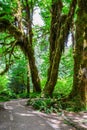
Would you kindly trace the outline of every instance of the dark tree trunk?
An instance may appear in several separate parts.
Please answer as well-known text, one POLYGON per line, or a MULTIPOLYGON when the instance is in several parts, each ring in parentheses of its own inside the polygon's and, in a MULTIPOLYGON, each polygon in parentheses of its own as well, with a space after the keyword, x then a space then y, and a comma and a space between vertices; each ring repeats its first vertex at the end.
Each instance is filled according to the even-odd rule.
POLYGON ((83 32, 78 30, 81 30, 79 29, 83 30, 83 28, 81 25, 80 27, 78 23, 76 26, 76 43, 74 51, 74 69, 73 82, 73 86, 72 90, 70 94, 70 98, 75 97, 73 96, 77 95, 78 91, 79 79, 79 72, 82 60, 83 46, 83 40, 79 40, 80 36, 84 35, 83 34, 83 32))
MULTIPOLYGON (((56 83, 57 81, 58 73, 59 65, 62 53, 64 50, 64 43, 66 40, 68 36, 70 30, 70 26, 71 27, 74 14, 77 1, 75 0, 73 0, 71 4, 69 12, 67 16, 66 15, 60 16, 61 15, 62 3, 61 6, 59 6, 60 8, 59 13, 58 15, 55 13, 56 14, 54 15, 54 12, 53 13, 53 18, 55 16, 56 19, 57 16, 60 17, 59 18, 59 23, 57 20, 58 20, 57 18, 56 21, 52 21, 54 20, 52 19, 52 20, 51 24, 54 24, 52 23, 56 22, 57 26, 55 27, 57 27, 57 31, 55 28, 52 27, 55 26, 55 25, 50 25, 52 26, 51 29, 50 46, 50 65, 48 73, 48 78, 47 82, 43 91, 43 96, 45 95, 52 96, 53 91, 56 83), (55 31, 52 30, 55 29, 55 31)), ((61 2, 59 1, 57 2, 56 0, 56 3, 53 1, 55 4, 54 3, 56 10, 58 7, 58 4, 61 2)), ((52 9, 54 9, 53 7, 52 9)))
MULTIPOLYGON (((41 92, 41 88, 39 75, 38 74, 38 70, 35 64, 34 50, 32 46, 33 42, 32 44, 33 39, 32 41, 33 37, 32 25, 33 15, 33 5, 31 5, 32 3, 29 4, 28 0, 26 0, 26 12, 27 26, 28 39, 26 39, 26 40, 29 45, 27 45, 27 50, 29 47, 29 49, 26 54, 28 58, 29 62, 29 63, 31 74, 32 79, 33 87, 34 92, 41 92)), ((25 46, 26 48, 26 45, 25 46)))
POLYGON ((85 0, 78 0, 78 11, 77 15, 76 30, 76 45, 75 49, 74 64, 74 71, 73 86, 72 90, 69 97, 70 98, 79 96, 78 103, 79 101, 81 105, 82 102, 82 106, 85 107, 86 107, 87 103, 87 5, 85 0))
MULTIPOLYGON (((80 95, 81 95, 81 99, 83 102, 84 103, 84 107, 86 108, 87 107, 87 26, 86 27, 85 30, 86 30, 86 32, 85 31, 84 46, 83 46, 83 57, 82 57, 82 65, 81 65, 81 80, 79 86, 80 87, 80 95)), ((87 17, 86 17, 86 20, 87 20, 87 17)), ((86 25, 87 25, 87 24, 86 25)))
POLYGON ((54 1, 54 0, 52 2, 52 13, 51 11, 52 15, 51 23, 50 34, 50 64, 48 70, 48 74, 47 81, 45 86, 47 86, 48 83, 50 79, 51 71, 53 62, 54 54, 55 56, 55 51, 57 46, 56 43, 56 39, 58 36, 60 31, 61 25, 60 19, 61 15, 62 5, 63 7, 61 0, 54 1))
POLYGON ((61 56, 61 54, 57 51, 54 58, 52 65, 51 71, 50 78, 44 89, 44 94, 47 96, 52 96, 53 91, 56 83, 57 82, 58 70, 61 56))
POLYGON ((25 55, 27 56, 30 67, 31 74, 32 82, 34 86, 35 91, 37 92, 41 92, 41 88, 40 79, 38 74, 38 70, 35 63, 34 51, 31 44, 29 44, 28 39, 29 38, 23 38, 25 39, 24 42, 19 43, 20 46, 25 55))

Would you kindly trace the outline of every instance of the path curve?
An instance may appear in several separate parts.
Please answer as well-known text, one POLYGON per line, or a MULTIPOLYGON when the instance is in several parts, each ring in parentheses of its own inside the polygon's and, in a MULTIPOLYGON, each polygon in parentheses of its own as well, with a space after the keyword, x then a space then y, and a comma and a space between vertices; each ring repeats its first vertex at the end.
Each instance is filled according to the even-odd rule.
MULTIPOLYGON (((77 130, 77 128, 70 126, 69 123, 65 122, 64 121, 63 117, 60 115, 54 114, 56 113, 48 114, 42 113, 34 110, 30 107, 26 106, 27 100, 29 99, 21 99, 19 100, 14 100, 3 103, 4 109, 0 109, 0 130, 77 130)), ((71 117, 71 115, 68 116, 71 117)), ((83 130, 82 128, 81 130, 83 130)))
POLYGON ((36 114, 35 113, 34 114, 32 110, 24 106, 27 100, 26 99, 24 100, 19 100, 15 101, 17 100, 6 102, 4 104, 4 109, 2 110, 0 110, 0 130, 53 130, 53 129, 46 121, 36 114))

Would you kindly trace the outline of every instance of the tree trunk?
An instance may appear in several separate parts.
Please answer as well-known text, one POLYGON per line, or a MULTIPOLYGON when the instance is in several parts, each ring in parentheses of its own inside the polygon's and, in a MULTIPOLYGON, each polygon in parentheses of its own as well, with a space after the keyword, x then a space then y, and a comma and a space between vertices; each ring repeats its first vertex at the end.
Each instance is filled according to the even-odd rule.
MULTIPOLYGON (((43 95, 42 96, 46 95, 51 96, 52 96, 53 91, 56 83, 57 81, 58 73, 59 65, 62 53, 64 50, 64 43, 66 40, 68 36, 70 30, 70 26, 71 27, 74 14, 77 1, 75 0, 75 1, 73 0, 70 7, 69 13, 68 14, 66 18, 66 15, 64 15, 60 17, 59 16, 60 21, 59 24, 57 20, 56 22, 57 26, 56 38, 51 40, 50 41, 50 52, 51 50, 50 55, 51 56, 50 59, 51 59, 50 62, 50 66, 48 75, 48 79, 44 89, 43 91, 43 95), (53 45, 53 49, 52 47, 53 45)), ((52 29, 51 31, 51 35, 55 36, 55 35, 54 31, 52 29), (54 34, 52 34, 53 32, 54 34)), ((57 6, 58 8, 58 5, 56 5, 60 3, 57 3, 56 2, 55 7, 57 6)), ((50 25, 53 26, 55 25, 50 25)), ((59 14, 61 14, 60 12, 59 14)))
POLYGON ((51 23, 50 34, 50 64, 48 70, 47 81, 45 86, 47 86, 48 83, 50 79, 51 71, 53 62, 54 54, 55 56, 55 51, 57 46, 56 43, 56 38, 58 37, 60 30, 61 26, 59 25, 61 24, 60 20, 62 7, 63 6, 61 0, 54 1, 54 0, 52 2, 52 13, 51 11, 52 15, 51 23))
POLYGON ((62 20, 61 22, 61 13, 63 5, 62 4, 61 0, 54 1, 54 0, 52 2, 52 18, 51 22, 50 35, 50 64, 48 70, 48 74, 47 81, 45 87, 43 91, 44 94, 47 95, 52 96, 52 93, 54 89, 57 79, 58 75, 58 71, 61 54, 59 52, 58 56, 54 53, 56 53, 56 50, 58 42, 55 41, 58 39, 58 38, 60 34, 61 24, 62 20), (54 58, 55 56, 55 60, 54 58))
POLYGON ((78 75, 80 75, 78 89, 78 93, 80 96, 80 98, 83 104, 83 106, 85 109, 87 105, 87 37, 85 37, 86 39, 84 39, 83 46, 83 50, 82 61, 80 70, 80 74, 78 75))
POLYGON ((57 82, 58 70, 61 56, 62 52, 61 54, 57 53, 59 52, 57 51, 54 58, 51 71, 50 78, 47 84, 44 89, 44 94, 47 96, 52 96, 53 91, 56 83, 57 82))
POLYGON ((32 41, 33 37, 32 25, 33 15, 33 5, 31 5, 32 3, 33 2, 29 3, 28 0, 26 0, 26 13, 27 25, 27 29, 28 39, 27 40, 29 45, 30 43, 29 48, 29 52, 28 50, 27 55, 29 62, 29 64, 31 72, 32 79, 33 87, 34 92, 41 92, 41 88, 40 81, 38 73, 38 70, 35 64, 35 60, 33 46, 32 48, 33 41, 32 43, 33 39, 32 41))
POLYGON ((38 74, 38 70, 35 63, 34 51, 31 44, 29 44, 28 39, 29 38, 24 38, 25 40, 23 42, 19 43, 20 46, 25 55, 27 56, 30 67, 31 74, 32 82, 34 86, 35 91, 37 92, 41 92, 41 88, 40 79, 38 74))
MULTIPOLYGON (((3 31, 6 32, 6 30, 8 34, 11 34, 9 35, 15 38, 14 46, 12 43, 13 48, 11 49, 13 49, 10 55, 14 54, 13 53, 14 47, 18 45, 22 50, 26 56, 30 65, 30 69, 32 78, 32 82, 36 91, 39 92, 41 92, 41 88, 39 75, 38 74, 38 70, 35 63, 34 50, 33 51, 32 40, 33 35, 32 32, 32 25, 33 9, 33 4, 27 0, 24 2, 23 0, 22 3, 18 0, 17 3, 18 9, 16 14, 13 15, 16 15, 17 19, 17 26, 12 23, 8 20, 2 17, 1 19, 0 17, 0 31, 3 32, 3 31), (22 12, 23 11, 26 13, 26 17, 25 15, 23 16, 22 12), (23 23, 24 19, 27 22, 23 23), (30 5, 31 3, 32 5, 30 5), (32 6, 32 10, 31 8, 32 6)), ((5 69, 6 72, 8 69, 10 67, 7 66, 5 67, 8 67, 8 68, 5 69)))
POLYGON ((87 30, 86 32, 87 28, 87 5, 85 0, 78 0, 78 11, 77 15, 76 30, 76 45, 75 49, 74 64, 74 71, 73 86, 72 90, 69 97, 70 98, 79 96, 80 98, 79 97, 78 102, 82 103, 83 107, 86 107, 87 103, 87 30))
POLYGON ((80 67, 82 60, 83 46, 83 41, 78 39, 83 35, 83 32, 78 30, 81 30, 79 29, 83 30, 83 27, 81 26, 79 26, 79 22, 76 26, 76 43, 74 51, 74 70, 73 81, 73 85, 72 90, 69 96, 71 97, 69 98, 75 97, 73 96, 77 95, 78 91, 79 79, 79 73, 80 67))

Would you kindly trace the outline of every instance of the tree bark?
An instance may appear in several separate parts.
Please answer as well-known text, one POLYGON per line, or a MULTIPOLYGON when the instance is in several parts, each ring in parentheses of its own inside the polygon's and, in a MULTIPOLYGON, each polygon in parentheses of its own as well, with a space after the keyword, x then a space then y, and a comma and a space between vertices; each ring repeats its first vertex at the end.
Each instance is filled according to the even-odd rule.
MULTIPOLYGON (((26 55, 27 55, 29 62, 30 69, 32 78, 33 88, 34 92, 41 92, 41 88, 39 75, 38 74, 38 70, 35 64, 35 60, 34 53, 33 44, 32 46, 33 42, 33 39, 32 41, 33 37, 32 25, 33 15, 33 5, 30 5, 32 4, 27 1, 29 0, 26 0, 26 13, 27 27, 27 31, 28 39, 24 40, 26 41, 28 41, 26 42, 30 45, 28 46, 27 47, 28 48, 30 49, 28 50, 26 55)), ((26 53, 25 50, 24 52, 26 53)), ((25 47, 26 48, 26 45, 25 47)))
POLYGON ((8 32, 11 36, 15 38, 15 42, 16 41, 14 46, 15 46, 19 45, 22 50, 26 56, 28 60, 30 67, 32 79, 32 82, 36 91, 39 92, 41 92, 41 89, 40 80, 37 67, 35 63, 34 50, 32 46, 32 40, 33 36, 32 31, 32 19, 31 15, 33 15, 33 9, 30 8, 30 4, 28 0, 24 1, 27 3, 25 4, 24 5, 24 9, 26 10, 23 10, 27 13, 26 14, 22 19, 22 9, 21 4, 23 4, 19 1, 17 1, 18 7, 17 13, 15 14, 17 18, 18 25, 16 26, 9 22, 9 20, 6 20, 6 19, 2 17, 1 19, 0 17, 0 30, 1 32, 6 31, 4 32, 8 31, 8 32), (25 25, 24 26, 22 21, 23 19, 25 20, 27 24, 25 25), (26 33, 24 32, 25 30, 24 30, 26 27, 26 33))
POLYGON ((78 0, 78 11, 77 15, 76 30, 76 45, 75 49, 74 64, 74 72, 73 83, 73 87, 69 97, 70 98, 79 96, 78 102, 82 103, 82 106, 85 108, 87 104, 87 30, 86 32, 87 28, 87 5, 85 0, 78 0))
MULTIPOLYGON (((53 38, 50 43, 53 45, 53 43, 55 47, 53 49, 55 50, 49 49, 52 50, 50 54, 51 58, 50 67, 49 71, 50 71, 48 74, 48 78, 47 82, 43 91, 43 96, 45 95, 52 96, 53 91, 56 83, 57 81, 58 73, 59 65, 62 53, 64 50, 64 43, 66 40, 68 36, 70 29, 70 28, 72 24, 74 14, 76 5, 77 4, 77 0, 72 0, 72 1, 69 12, 67 16, 66 18, 66 16, 62 17, 60 17, 61 19, 60 21, 61 25, 59 24, 57 29, 55 41, 54 40, 53 38)), ((54 6, 57 6, 58 2, 57 4, 54 6)))
POLYGON ((30 67, 31 74, 32 82, 34 86, 35 91, 37 92, 41 92, 41 88, 40 79, 38 74, 38 70, 35 63, 34 51, 31 44, 30 43, 29 45, 28 38, 24 38, 24 39, 23 43, 22 41, 18 43, 25 55, 27 56, 30 67))
POLYGON ((60 31, 61 25, 61 21, 60 20, 62 8, 63 6, 61 0, 57 0, 57 1, 52 0, 52 5, 51 9, 52 7, 51 16, 52 14, 51 18, 52 17, 51 21, 50 36, 50 64, 48 70, 47 81, 45 86, 47 86, 48 83, 50 78, 51 72, 53 62, 54 54, 55 56, 55 51, 57 46, 56 43, 56 39, 58 36, 60 31))
POLYGON ((2 32, 8 30, 9 33, 12 37, 13 35, 16 40, 15 45, 16 47, 17 45, 20 46, 20 47, 24 53, 25 55, 26 56, 27 56, 29 64, 30 64, 31 75, 32 77, 32 81, 36 91, 39 92, 41 92, 41 88, 39 75, 38 74, 38 70, 35 63, 34 51, 31 44, 29 44, 28 37, 27 37, 20 31, 18 30, 20 29, 18 29, 7 20, 3 18, 1 18, 0 21, 0 31, 2 32))

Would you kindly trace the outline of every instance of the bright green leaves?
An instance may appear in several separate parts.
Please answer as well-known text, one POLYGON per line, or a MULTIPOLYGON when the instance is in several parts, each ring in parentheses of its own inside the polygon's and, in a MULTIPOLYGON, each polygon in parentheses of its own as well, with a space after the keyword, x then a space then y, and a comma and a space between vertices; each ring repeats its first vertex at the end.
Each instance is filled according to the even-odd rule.
POLYGON ((9 20, 12 20, 12 12, 11 1, 5 0, 7 1, 1 1, 0 4, 0 17, 1 15, 4 19, 5 18, 9 20))
POLYGON ((71 1, 72 0, 62 0, 63 2, 63 6, 62 13, 64 14, 68 14, 69 9, 71 1))
POLYGON ((38 5, 40 9, 40 15, 41 15, 44 22, 45 29, 46 27, 48 31, 50 26, 50 22, 51 18, 50 20, 51 16, 51 0, 43 0, 45 1, 41 1, 38 5))
POLYGON ((72 48, 68 47, 70 48, 67 48, 61 59, 59 70, 59 74, 58 79, 54 92, 55 94, 57 92, 66 96, 69 94, 72 88, 73 78, 73 64, 74 66, 73 55, 72 56, 73 51, 72 48))
POLYGON ((11 68, 9 74, 9 79, 10 81, 9 86, 14 93, 19 93, 24 90, 26 89, 27 79, 27 61, 24 56, 20 50, 19 48, 17 51, 17 57, 19 58, 15 59, 14 64, 11 68))
POLYGON ((59 74, 59 78, 64 78, 71 77, 73 74, 73 61, 74 63, 73 58, 72 52, 73 54, 71 47, 70 49, 66 49, 65 53, 63 55, 60 63, 59 74))
POLYGON ((7 87, 8 79, 6 75, 2 76, 0 76, 0 93, 5 90, 7 89, 7 87))

